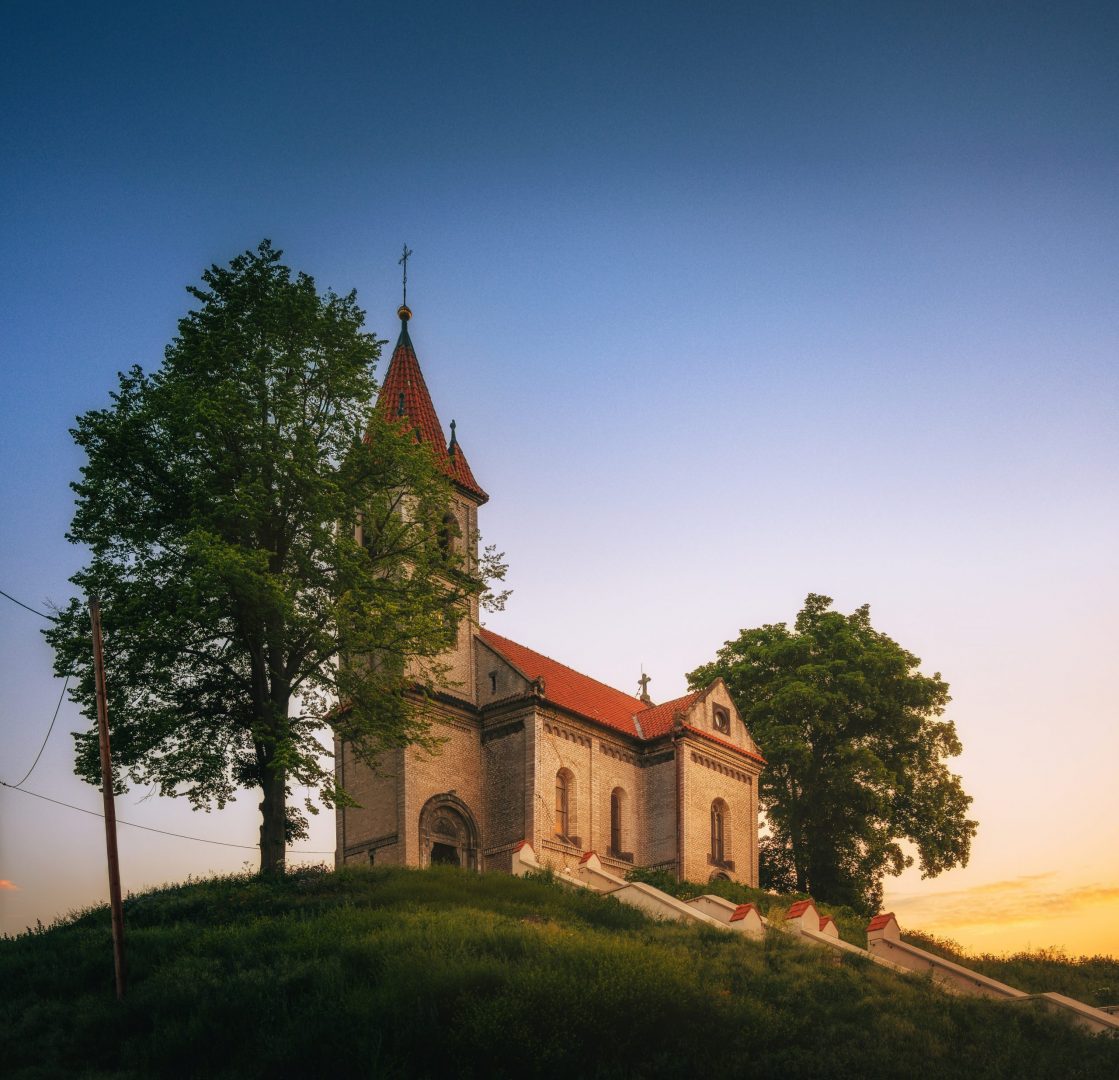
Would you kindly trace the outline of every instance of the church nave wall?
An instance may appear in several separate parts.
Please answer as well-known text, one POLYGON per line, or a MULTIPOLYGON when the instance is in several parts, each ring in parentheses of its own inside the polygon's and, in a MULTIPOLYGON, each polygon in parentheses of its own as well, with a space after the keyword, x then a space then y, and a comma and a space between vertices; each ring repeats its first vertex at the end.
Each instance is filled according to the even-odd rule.
POLYGON ((535 734, 534 835, 531 839, 542 863, 558 869, 564 866, 575 867, 586 848, 584 841, 590 839, 593 822, 592 768, 593 742, 590 732, 583 724, 550 711, 536 713, 535 734), (567 801, 566 833, 562 836, 556 832, 560 826, 557 821, 558 779, 561 773, 566 783, 567 801))
POLYGON ((531 784, 531 759, 528 733, 534 724, 535 709, 530 704, 518 714, 506 715, 482 732, 482 758, 485 771, 485 787, 487 832, 484 838, 485 869, 509 870, 511 863, 511 851, 515 845, 529 836, 531 827, 526 812, 526 794, 531 784))
POLYGON ((592 760, 591 793, 594 807, 592 833, 585 847, 596 852, 605 866, 613 872, 622 872, 634 866, 645 865, 647 856, 645 832, 641 825, 645 814, 645 785, 644 770, 639 767, 637 753, 618 742, 598 736, 594 738, 594 752, 592 760), (617 858, 612 841, 612 797, 616 788, 621 790, 621 853, 632 855, 631 859, 617 858))
POLYGON ((399 796, 403 771, 403 753, 398 750, 387 751, 379 756, 377 770, 372 769, 355 757, 351 744, 341 746, 340 768, 342 785, 359 804, 339 815, 338 855, 344 863, 377 863, 398 864, 403 861, 403 850, 399 833, 399 796))
POLYGON ((676 871, 676 766, 674 752, 669 748, 648 758, 644 769, 645 799, 643 827, 645 855, 643 865, 676 871))

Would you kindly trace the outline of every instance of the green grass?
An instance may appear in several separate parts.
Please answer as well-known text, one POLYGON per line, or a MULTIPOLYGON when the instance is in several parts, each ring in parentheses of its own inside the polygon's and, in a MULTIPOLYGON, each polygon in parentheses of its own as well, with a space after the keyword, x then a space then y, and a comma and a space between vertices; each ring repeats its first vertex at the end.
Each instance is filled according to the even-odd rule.
POLYGON ((0 1059, 5 1076, 450 1077, 668 1077, 706 1075, 765 1077, 1108 1077, 1119 1075, 1119 1040, 1087 1036, 1041 1010, 946 995, 921 978, 900 978, 858 959, 842 959, 776 934, 757 944, 710 928, 656 923, 608 898, 570 891, 552 882, 448 871, 369 870, 299 871, 276 883, 249 877, 219 878, 156 891, 131 900, 126 911, 130 990, 123 1004, 113 998, 109 919, 104 907, 87 911, 48 929, 0 940, 0 1059))
POLYGON ((1050 948, 1005 955, 968 953, 956 942, 922 933, 905 931, 903 939, 927 951, 942 956, 1020 989, 1033 993, 1054 991, 1095 1006, 1119 1004, 1119 959, 1104 955, 1071 957, 1060 949, 1050 948))

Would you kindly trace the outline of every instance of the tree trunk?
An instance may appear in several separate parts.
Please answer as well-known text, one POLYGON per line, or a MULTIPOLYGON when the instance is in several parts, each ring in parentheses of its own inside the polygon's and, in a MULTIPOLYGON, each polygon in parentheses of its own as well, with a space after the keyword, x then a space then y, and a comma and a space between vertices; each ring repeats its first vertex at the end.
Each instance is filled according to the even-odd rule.
POLYGON ((286 826, 286 770, 279 767, 267 767, 262 785, 263 797, 259 805, 262 817, 260 829, 260 874, 265 875, 282 875, 285 870, 286 826))

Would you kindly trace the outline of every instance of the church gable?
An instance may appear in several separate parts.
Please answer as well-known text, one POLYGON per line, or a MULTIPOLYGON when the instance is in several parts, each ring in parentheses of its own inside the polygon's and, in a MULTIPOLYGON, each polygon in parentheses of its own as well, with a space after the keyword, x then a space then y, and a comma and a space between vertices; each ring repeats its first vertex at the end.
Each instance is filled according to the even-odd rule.
POLYGON ((705 690, 694 693, 683 715, 683 723, 686 728, 728 746, 746 753, 760 763, 764 763, 764 759, 740 715, 723 680, 718 677, 705 690))
POLYGON ((475 636, 481 647, 475 651, 477 702, 481 707, 497 702, 530 696, 533 692, 534 682, 527 674, 512 663, 487 640, 486 632, 483 631, 475 636))

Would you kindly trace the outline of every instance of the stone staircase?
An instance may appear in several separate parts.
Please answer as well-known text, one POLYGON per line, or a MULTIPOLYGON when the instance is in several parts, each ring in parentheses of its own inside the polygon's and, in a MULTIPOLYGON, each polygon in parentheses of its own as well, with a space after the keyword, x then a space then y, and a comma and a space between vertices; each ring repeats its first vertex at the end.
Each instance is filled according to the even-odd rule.
MULTIPOLYGON (((868 949, 862 949, 842 940, 831 916, 820 916, 812 899, 792 903, 779 925, 770 924, 753 903, 738 905, 719 896, 704 895, 685 902, 643 882, 629 882, 605 870, 595 852, 586 852, 576 867, 555 871, 556 879, 570 886, 610 896, 657 919, 705 924, 760 941, 768 931, 793 934, 809 944, 841 954, 855 955, 901 974, 925 974, 949 992, 984 996, 1015 1004, 1035 1002, 1052 1011, 1067 1015, 1074 1023, 1095 1033, 1119 1032, 1118 1007, 1099 1009, 1057 993, 1029 994, 905 942, 893 913, 877 914, 867 927, 868 949)), ((512 852, 512 872, 518 876, 544 871, 529 841, 522 841, 512 852)))

